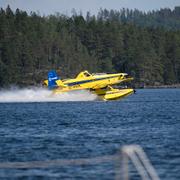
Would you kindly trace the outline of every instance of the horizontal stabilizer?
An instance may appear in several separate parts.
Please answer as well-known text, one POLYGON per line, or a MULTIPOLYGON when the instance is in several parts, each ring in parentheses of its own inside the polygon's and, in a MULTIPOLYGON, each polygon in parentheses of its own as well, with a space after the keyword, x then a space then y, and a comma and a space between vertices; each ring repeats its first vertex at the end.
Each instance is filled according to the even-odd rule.
POLYGON ((59 79, 57 80, 56 81, 57 86, 62 87, 66 87, 68 85, 66 85, 59 79))

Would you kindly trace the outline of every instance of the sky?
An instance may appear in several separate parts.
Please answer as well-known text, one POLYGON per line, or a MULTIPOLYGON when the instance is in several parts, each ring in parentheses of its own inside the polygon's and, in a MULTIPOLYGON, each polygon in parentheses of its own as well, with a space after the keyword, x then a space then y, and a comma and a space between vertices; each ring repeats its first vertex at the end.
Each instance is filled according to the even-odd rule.
POLYGON ((73 8, 78 12, 82 12, 84 16, 88 10, 89 11, 93 14, 97 14, 98 10, 101 8, 111 9, 118 10, 122 8, 137 9, 144 11, 157 10, 161 8, 169 8, 173 9, 176 6, 180 6, 180 0, 0 0, 0 7, 6 8, 8 4, 12 7, 10 8, 14 10, 18 8, 22 10, 27 10, 25 11, 29 12, 33 11, 38 12, 42 15, 45 15, 54 14, 58 12, 62 14, 65 14, 70 16, 73 8))

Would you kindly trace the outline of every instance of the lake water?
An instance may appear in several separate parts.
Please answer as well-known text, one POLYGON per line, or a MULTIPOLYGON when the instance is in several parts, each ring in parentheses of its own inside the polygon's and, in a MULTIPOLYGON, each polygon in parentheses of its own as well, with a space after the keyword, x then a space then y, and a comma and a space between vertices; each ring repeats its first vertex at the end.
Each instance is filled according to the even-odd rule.
MULTIPOLYGON (((137 93, 126 98, 120 101, 111 101, 105 102, 88 100, 90 101, 63 102, 65 101, 55 102, 35 102, 17 103, 13 102, 3 103, 3 98, 1 93, 0 114, 0 162, 16 162, 39 161, 62 159, 89 158, 115 154, 123 145, 136 144, 142 146, 161 179, 166 180, 180 180, 180 89, 146 89, 144 90, 137 90, 137 93)), ((81 166, 72 166, 48 168, 20 169, 0 169, 0 179, 88 179, 114 179, 114 164, 112 162, 104 164, 81 166)))

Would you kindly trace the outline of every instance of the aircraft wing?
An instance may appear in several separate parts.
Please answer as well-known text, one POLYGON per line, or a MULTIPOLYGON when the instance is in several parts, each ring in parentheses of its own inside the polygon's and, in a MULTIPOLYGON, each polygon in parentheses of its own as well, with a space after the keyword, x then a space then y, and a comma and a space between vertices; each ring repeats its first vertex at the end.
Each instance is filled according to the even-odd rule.
MULTIPOLYGON (((98 84, 97 84, 93 87, 91 88, 95 90, 97 89, 101 89, 109 86, 109 87, 111 86, 106 83, 100 83, 98 84)), ((123 82, 128 82, 133 80, 133 78, 131 77, 127 77, 129 78, 122 79, 114 83, 113 84, 113 85, 122 83, 123 82)))

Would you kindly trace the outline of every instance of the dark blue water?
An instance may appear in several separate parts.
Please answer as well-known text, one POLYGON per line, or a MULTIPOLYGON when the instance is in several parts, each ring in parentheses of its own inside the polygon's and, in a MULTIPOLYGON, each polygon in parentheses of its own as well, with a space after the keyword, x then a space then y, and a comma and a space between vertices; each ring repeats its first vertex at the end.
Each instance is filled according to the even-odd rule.
MULTIPOLYGON (((180 179, 180 89, 158 89, 154 90, 137 90, 137 94, 128 97, 120 101, 102 102, 93 101, 89 102, 70 102, 48 103, 0 103, 0 162, 12 162, 39 161, 59 159, 86 158, 107 155, 114 155, 123 145, 136 144, 141 145, 147 154, 161 179, 170 180, 176 180, 180 179)), ((114 164, 112 162, 98 165, 60 167, 41 169, 0 169, 0 179, 40 179, 114 179, 114 164)))

